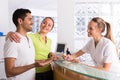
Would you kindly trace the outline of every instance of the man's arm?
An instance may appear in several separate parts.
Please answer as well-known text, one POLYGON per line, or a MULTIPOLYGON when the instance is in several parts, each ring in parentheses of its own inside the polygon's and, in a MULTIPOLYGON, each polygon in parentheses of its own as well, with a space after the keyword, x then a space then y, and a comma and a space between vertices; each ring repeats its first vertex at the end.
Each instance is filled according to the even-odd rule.
POLYGON ((16 67, 14 65, 16 64, 14 64, 16 59, 14 58, 5 58, 5 66, 6 76, 8 77, 12 77, 20 74, 25 72, 26 71, 27 71, 35 67, 42 67, 51 63, 53 59, 50 58, 50 59, 45 60, 41 61, 37 61, 34 63, 29 65, 16 67))
POLYGON ((45 60, 36 60, 36 62, 40 65, 38 66, 42 67, 46 65, 48 65, 54 60, 51 58, 49 58, 45 60))
POLYGON ((20 74, 35 67, 36 65, 36 63, 31 64, 29 65, 16 67, 14 65, 16 64, 14 64, 16 59, 14 58, 5 58, 5 66, 6 76, 9 77, 15 76, 20 74))

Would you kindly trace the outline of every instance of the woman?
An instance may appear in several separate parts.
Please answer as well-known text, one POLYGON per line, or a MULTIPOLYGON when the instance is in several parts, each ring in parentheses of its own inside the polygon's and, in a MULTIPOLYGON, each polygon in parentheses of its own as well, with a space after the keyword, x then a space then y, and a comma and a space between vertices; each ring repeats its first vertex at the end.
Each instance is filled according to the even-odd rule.
MULTIPOLYGON (((54 26, 54 22, 52 18, 51 17, 48 17, 44 18, 40 25, 40 31, 38 33, 34 33, 28 34, 31 38, 34 46, 35 48, 35 59, 36 61, 43 60, 47 60, 49 58, 53 58, 54 60, 56 59, 56 55, 51 52, 50 53, 51 47, 51 41, 47 36, 48 32, 50 32, 54 26)), ((42 67, 37 67, 36 70, 36 80, 53 80, 53 74, 50 63, 49 65, 42 67)), ((14 40, 15 42, 19 42, 20 40, 19 36, 18 36, 14 33, 12 32, 8 32, 10 33, 6 36, 12 40, 10 41, 14 40)))
POLYGON ((90 54, 93 59, 95 63, 95 66, 92 67, 103 70, 108 71, 119 73, 120 73, 119 66, 120 68, 119 58, 118 60, 117 52, 114 42, 111 31, 111 28, 109 23, 98 17, 96 17, 94 18, 89 22, 87 32, 88 32, 88 36, 92 38, 91 39, 82 49, 75 53, 71 55, 65 55, 64 58, 69 60, 73 60, 77 57, 80 56, 85 53, 90 53, 90 54), (106 29, 106 34, 104 37, 102 34, 106 29))

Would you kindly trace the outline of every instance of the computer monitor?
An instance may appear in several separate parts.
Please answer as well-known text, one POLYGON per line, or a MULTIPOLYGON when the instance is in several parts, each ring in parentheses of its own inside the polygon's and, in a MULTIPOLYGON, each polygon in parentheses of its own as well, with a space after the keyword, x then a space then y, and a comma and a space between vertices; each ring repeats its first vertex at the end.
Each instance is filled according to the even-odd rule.
POLYGON ((63 43, 59 43, 57 44, 57 48, 56 52, 63 52, 64 54, 65 50, 65 46, 67 46, 63 43))

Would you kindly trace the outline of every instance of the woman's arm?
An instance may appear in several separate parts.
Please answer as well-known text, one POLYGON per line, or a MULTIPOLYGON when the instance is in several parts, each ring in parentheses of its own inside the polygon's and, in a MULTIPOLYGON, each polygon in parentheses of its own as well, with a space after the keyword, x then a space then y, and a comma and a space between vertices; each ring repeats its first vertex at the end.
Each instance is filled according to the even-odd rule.
POLYGON ((53 60, 57 60, 58 58, 56 54, 52 52, 50 52, 48 56, 48 58, 52 58, 53 60))
POLYGON ((79 50, 79 51, 71 55, 73 58, 76 58, 84 54, 85 53, 81 50, 79 50))
POLYGON ((103 67, 92 66, 94 67, 92 68, 101 69, 99 70, 109 71, 112 63, 105 63, 104 62, 103 67))
POLYGON ((12 41, 16 41, 14 42, 18 43, 20 42, 20 37, 14 32, 9 32, 6 36, 5 40, 9 39, 8 38, 12 41))

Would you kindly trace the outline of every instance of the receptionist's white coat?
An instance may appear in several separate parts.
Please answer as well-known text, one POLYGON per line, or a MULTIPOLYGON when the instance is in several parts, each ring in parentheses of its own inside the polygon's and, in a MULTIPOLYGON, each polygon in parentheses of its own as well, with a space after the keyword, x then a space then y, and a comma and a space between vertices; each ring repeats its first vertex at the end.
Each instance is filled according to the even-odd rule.
POLYGON ((104 37, 102 37, 100 41, 98 43, 96 47, 95 46, 94 39, 91 39, 85 46, 82 50, 82 51, 86 53, 90 53, 93 60, 95 64, 95 66, 102 67, 103 67, 103 64, 106 63, 112 63, 112 65, 110 69, 111 72, 115 72, 120 73, 120 64, 117 54, 115 45, 112 43, 112 41, 104 37))

